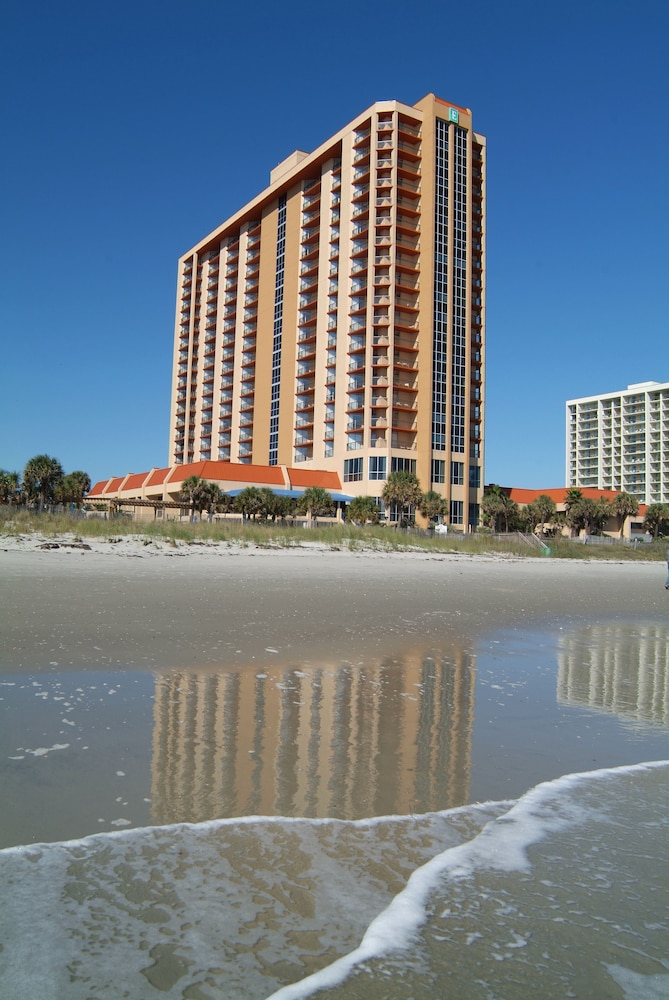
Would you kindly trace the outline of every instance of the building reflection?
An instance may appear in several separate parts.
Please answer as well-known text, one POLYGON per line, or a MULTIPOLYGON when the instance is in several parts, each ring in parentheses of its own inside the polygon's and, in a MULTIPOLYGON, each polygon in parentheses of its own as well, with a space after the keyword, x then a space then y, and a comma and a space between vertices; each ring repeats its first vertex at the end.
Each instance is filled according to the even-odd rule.
POLYGON ((257 672, 248 667, 220 672, 196 669, 159 674, 156 679, 152 768, 152 813, 155 824, 245 815, 269 815, 356 818, 378 815, 419 813, 462 805, 469 801, 471 749, 475 683, 473 657, 461 649, 442 659, 421 654, 356 665, 276 666, 257 672))
POLYGON ((666 628, 650 624, 635 626, 619 623, 593 625, 575 630, 563 636, 560 641, 558 659, 557 697, 562 704, 605 710, 630 721, 667 724, 669 720, 669 651, 666 628))

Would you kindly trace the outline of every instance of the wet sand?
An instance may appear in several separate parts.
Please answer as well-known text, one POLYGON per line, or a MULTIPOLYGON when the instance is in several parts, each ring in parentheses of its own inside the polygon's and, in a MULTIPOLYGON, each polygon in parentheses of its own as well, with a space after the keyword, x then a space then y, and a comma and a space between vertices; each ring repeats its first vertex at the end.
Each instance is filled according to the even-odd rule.
POLYGON ((117 542, 41 550, 35 537, 0 542, 0 797, 13 806, 0 817, 0 846, 75 838, 98 831, 253 815, 350 819, 425 813, 479 801, 515 798, 536 783, 566 773, 669 757, 666 631, 668 594, 664 589, 663 563, 594 563, 417 553, 331 552, 314 546, 288 550, 117 542))
MULTIPOLYGON (((502 817, 490 857, 504 856, 513 803, 537 784, 580 772, 669 758, 667 607, 663 563, 591 563, 416 553, 328 552, 315 547, 286 550, 118 542, 42 550, 33 538, 0 540, 0 800, 0 878, 3 882, 6 979, 14 996, 116 997, 124 990, 133 995, 263 997, 357 947, 373 916, 398 899, 407 877, 445 847, 459 851, 491 817, 502 817), (39 938, 43 961, 35 964, 26 949, 39 938)), ((661 955, 662 904, 656 867, 663 850, 659 789, 624 778, 628 798, 594 784, 594 818, 611 824, 611 848, 598 829, 583 828, 581 856, 571 840, 549 844, 536 892, 524 863, 516 874, 502 865, 503 896, 485 891, 495 910, 486 926, 479 883, 456 899, 464 918, 453 921, 450 894, 421 927, 421 967, 415 945, 388 958, 406 995, 439 996, 457 973, 464 983, 481 982, 480 951, 492 953, 490 981, 535 983, 553 948, 556 987, 542 985, 542 996, 565 996, 564 955, 577 936, 597 976, 631 953, 624 940, 612 959, 611 943, 631 921, 630 897, 638 904, 632 950, 647 938, 649 982, 661 955), (643 866, 621 881, 622 864, 638 854, 643 866), (535 945, 536 927, 547 929, 549 940, 535 945), (637 824, 654 843, 640 845, 637 824), (582 915, 594 911, 591 930, 582 915), (620 863, 610 852, 621 843, 620 863)), ((548 800, 547 831, 566 828, 585 812, 566 801, 565 823, 554 824, 561 797, 548 800)), ((366 962, 365 995, 387 996, 388 975, 366 962)), ((514 828, 533 843, 537 819, 536 794, 514 828)), ((358 997, 362 980, 333 987, 332 996, 358 997)), ((591 967, 574 979, 593 982, 591 967)))
POLYGON ((57 665, 62 669, 130 667, 146 669, 193 666, 223 667, 251 660, 256 664, 285 657, 292 660, 336 654, 340 660, 387 648, 390 640, 397 652, 421 642, 470 641, 495 628, 534 629, 565 621, 572 625, 602 619, 662 619, 667 613, 669 593, 664 590, 664 566, 658 563, 586 562, 414 553, 340 552, 317 548, 275 549, 149 544, 133 541, 91 543, 92 551, 77 548, 39 549, 39 538, 0 540, 1 632, 0 671, 39 672, 57 665))

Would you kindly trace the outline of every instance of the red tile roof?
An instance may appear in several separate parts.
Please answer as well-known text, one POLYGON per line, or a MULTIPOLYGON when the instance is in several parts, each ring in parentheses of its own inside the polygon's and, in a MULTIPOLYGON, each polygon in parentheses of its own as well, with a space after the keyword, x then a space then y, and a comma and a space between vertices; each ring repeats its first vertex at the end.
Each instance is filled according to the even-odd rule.
POLYGON ((123 487, 123 491, 132 490, 140 490, 144 484, 148 474, 145 472, 138 474, 130 474, 123 487))
POLYGON ((174 467, 168 479, 168 484, 182 482, 191 476, 197 476, 208 481, 223 482, 240 482, 261 483, 283 487, 285 482, 280 466, 264 466, 239 463, 229 463, 217 461, 203 461, 174 467))
MULTIPOLYGON (((539 496, 544 495, 549 496, 556 503, 564 503, 569 487, 542 489, 527 489, 510 487, 512 488, 504 488, 504 492, 514 501, 520 504, 529 504, 539 496)), ((579 489, 584 498, 596 500, 604 496, 610 502, 618 495, 618 491, 594 489, 585 487, 579 489)))
POLYGON ((98 496, 101 496, 111 480, 105 480, 95 483, 90 490, 87 495, 87 498, 98 496))
MULTIPOLYGON (((508 495, 510 499, 522 506, 532 502, 541 495, 549 496, 556 504, 564 504, 569 487, 541 489, 508 488, 504 487, 503 491, 508 495)), ((594 488, 584 487, 579 489, 583 497, 587 499, 597 500, 604 497, 610 503, 618 496, 620 491, 604 490, 594 488)), ((646 505, 639 504, 638 516, 644 516, 646 509, 646 505)))
POLYGON ((299 469, 289 468, 287 471, 290 479, 291 485, 296 488, 320 487, 330 491, 337 491, 341 490, 341 485, 338 474, 334 472, 304 469, 299 469))
POLYGON ((146 482, 145 487, 161 485, 164 483, 165 479, 170 471, 171 467, 160 469, 154 469, 150 472, 149 477, 146 482))

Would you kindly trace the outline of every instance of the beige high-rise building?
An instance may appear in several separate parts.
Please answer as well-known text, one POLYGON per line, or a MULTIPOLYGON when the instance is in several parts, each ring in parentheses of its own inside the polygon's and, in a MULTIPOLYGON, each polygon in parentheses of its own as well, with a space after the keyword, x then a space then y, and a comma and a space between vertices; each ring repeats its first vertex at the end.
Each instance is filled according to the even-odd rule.
POLYGON ((169 461, 182 464, 206 459, 337 471, 347 494, 380 496, 388 474, 396 469, 415 472, 423 490, 433 489, 450 500, 449 522, 463 528, 476 523, 483 482, 485 306, 485 139, 473 131, 471 112, 429 94, 412 107, 392 100, 376 103, 310 154, 297 150, 271 172, 269 186, 179 260, 169 461))

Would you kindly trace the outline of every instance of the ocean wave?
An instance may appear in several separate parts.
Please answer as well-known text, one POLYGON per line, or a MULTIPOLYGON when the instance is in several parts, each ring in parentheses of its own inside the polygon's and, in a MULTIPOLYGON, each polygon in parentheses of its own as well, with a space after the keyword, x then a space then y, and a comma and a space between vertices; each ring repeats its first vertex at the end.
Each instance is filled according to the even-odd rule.
MULTIPOLYGON (((354 974, 368 987, 377 981, 409 979, 411 997, 433 997, 442 969, 454 997, 508 996, 500 981, 500 963, 513 961, 513 996, 557 997, 582 995, 571 991, 573 977, 589 983, 587 996, 606 995, 594 985, 594 968, 610 991, 612 981, 624 986, 626 998, 669 997, 669 961, 665 961, 669 886, 666 874, 667 803, 669 760, 568 775, 537 785, 471 840, 444 851, 413 873, 406 887, 371 924, 357 949, 306 979, 276 991, 268 1000, 300 1000, 324 992, 331 998, 348 996, 348 990, 333 990, 354 974), (587 960, 570 968, 555 929, 568 926, 576 914, 581 938, 573 942, 571 928, 566 937, 587 960), (627 964, 605 963, 597 939, 602 927, 620 934, 618 944, 608 939, 610 951, 626 956, 627 964), (640 900, 634 918, 628 889, 640 885, 637 874, 651 865, 655 876, 640 900), (476 944, 479 954, 459 962, 453 953, 476 944), (547 905, 551 911, 543 935, 537 934, 537 921, 547 905), (534 958, 516 960, 535 934, 534 958), (591 885, 607 890, 604 904, 590 895, 591 885), (568 910, 558 901, 566 888, 572 910, 568 910), (543 852, 530 856, 532 846, 549 844, 543 852), (635 780, 644 775, 665 779, 648 783, 635 780), (643 825, 647 842, 642 846, 638 826, 643 825), (627 869, 612 860, 617 854, 627 862, 627 869), (512 914, 516 926, 500 928, 512 914), (419 931, 429 924, 429 931, 420 942, 419 931), (624 914, 630 925, 623 928, 618 916, 624 914), (499 874, 507 876, 501 889, 499 874), (647 919, 655 912, 659 922, 647 919)), ((359 981, 354 996, 364 995, 359 981)))
POLYGON ((391 981, 395 996, 429 997, 449 995, 461 997, 505 996, 505 977, 529 984, 513 996, 567 997, 573 980, 606 983, 669 983, 662 961, 667 935, 666 833, 669 761, 568 775, 539 785, 517 800, 489 803, 419 816, 397 816, 354 821, 254 817, 118 831, 60 843, 0 850, 0 941, 0 981, 11 1000, 103 1000, 165 998, 285 1000, 315 995, 384 997, 391 981), (577 956, 566 949, 577 942, 577 956))

